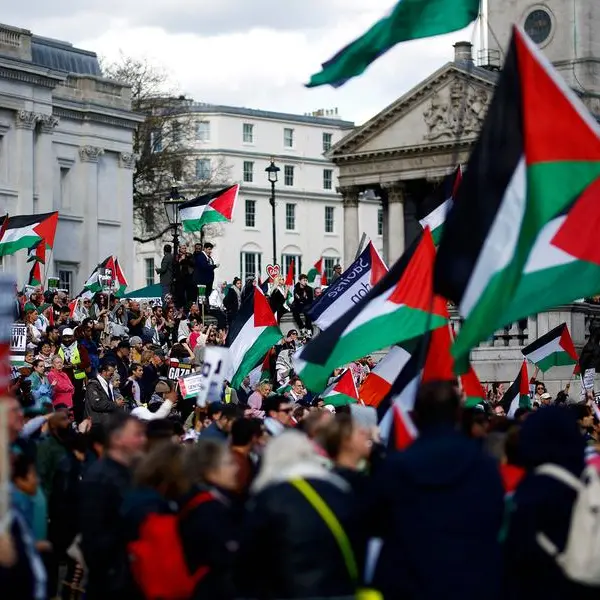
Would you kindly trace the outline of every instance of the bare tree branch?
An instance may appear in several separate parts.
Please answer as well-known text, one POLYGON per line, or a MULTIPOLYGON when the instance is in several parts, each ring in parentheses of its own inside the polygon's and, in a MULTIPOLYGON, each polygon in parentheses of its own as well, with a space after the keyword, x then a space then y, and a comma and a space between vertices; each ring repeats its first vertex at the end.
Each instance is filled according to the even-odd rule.
POLYGON ((141 243, 145 243, 149 242, 154 241, 160 238, 164 235, 169 231, 175 227, 173 225, 169 225, 158 233, 150 237, 146 238, 142 238, 135 236, 133 238, 134 241, 141 243))

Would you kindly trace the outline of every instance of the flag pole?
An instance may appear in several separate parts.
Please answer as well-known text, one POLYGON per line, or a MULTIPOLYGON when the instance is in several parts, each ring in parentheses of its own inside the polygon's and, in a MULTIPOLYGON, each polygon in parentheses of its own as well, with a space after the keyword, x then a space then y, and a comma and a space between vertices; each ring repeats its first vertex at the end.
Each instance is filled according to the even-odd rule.
POLYGON ((48 266, 51 262, 52 257, 53 253, 53 247, 51 247, 48 260, 44 262, 44 278, 42 288, 44 291, 45 289, 48 276, 48 266))
POLYGON ((361 237, 355 257, 353 262, 357 260, 359 257, 363 249, 367 236, 365 232, 363 232, 361 237))

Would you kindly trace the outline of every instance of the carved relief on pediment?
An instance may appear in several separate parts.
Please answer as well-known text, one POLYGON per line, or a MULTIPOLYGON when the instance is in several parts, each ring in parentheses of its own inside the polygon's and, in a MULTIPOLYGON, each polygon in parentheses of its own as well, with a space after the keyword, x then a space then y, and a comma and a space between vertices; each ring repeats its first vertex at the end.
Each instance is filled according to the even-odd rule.
POLYGON ((425 139, 431 141, 471 136, 479 133, 492 97, 492 92, 472 85, 465 81, 455 80, 449 87, 449 93, 443 95, 439 92, 435 93, 430 99, 427 107, 423 113, 423 119, 427 128, 425 139))

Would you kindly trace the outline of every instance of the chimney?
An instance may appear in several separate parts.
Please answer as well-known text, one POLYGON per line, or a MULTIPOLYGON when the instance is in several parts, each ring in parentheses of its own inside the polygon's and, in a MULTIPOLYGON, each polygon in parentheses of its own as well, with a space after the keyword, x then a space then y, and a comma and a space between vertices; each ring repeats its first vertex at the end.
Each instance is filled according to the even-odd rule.
POLYGON ((472 44, 467 41, 461 41, 453 45, 455 52, 454 62, 469 63, 473 63, 472 44))

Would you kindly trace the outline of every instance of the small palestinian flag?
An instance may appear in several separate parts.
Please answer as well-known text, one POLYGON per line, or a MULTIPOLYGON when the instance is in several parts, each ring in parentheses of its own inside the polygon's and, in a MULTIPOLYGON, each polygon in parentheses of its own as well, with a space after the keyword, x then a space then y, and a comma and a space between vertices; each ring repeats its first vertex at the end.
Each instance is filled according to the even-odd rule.
POLYGON ((359 397, 365 404, 376 408, 387 395, 390 391, 393 383, 399 375, 402 369, 411 357, 410 353, 402 347, 398 346, 393 346, 388 353, 375 367, 364 380, 359 391, 359 397))
POLYGON ((46 245, 44 240, 41 239, 28 249, 28 255, 27 262, 31 262, 36 261, 40 263, 45 264, 45 257, 46 245))
POLYGON ((545 372, 555 366, 566 366, 578 364, 578 357, 566 323, 563 323, 539 338, 524 348, 522 352, 525 358, 537 366, 541 371, 545 372))
POLYGON ((307 274, 309 284, 314 287, 319 287, 327 285, 327 280, 324 266, 324 262, 323 258, 320 258, 309 271, 307 274))
POLYGON ((127 281, 117 258, 114 258, 115 274, 115 281, 116 295, 122 295, 125 291, 128 285, 128 281, 127 281))
POLYGON ((440 240, 446 216, 452 205, 453 199, 456 195, 462 179, 462 170, 460 165, 451 175, 447 176, 441 184, 430 197, 425 200, 422 209, 426 215, 418 221, 423 228, 430 226, 435 245, 438 245, 440 240))
POLYGON ((470 350, 508 323, 582 297, 592 296, 600 291, 600 248, 595 233, 600 220, 600 126, 566 83, 521 29, 515 28, 496 91, 452 208, 447 217, 436 263, 436 291, 456 304, 464 321, 453 349, 460 370, 465 369, 470 350))
POLYGON ((34 261, 31 269, 29 274, 29 278, 28 285, 36 287, 42 285, 41 263, 37 261, 34 261))
POLYGON ((428 330, 443 326, 447 323, 445 304, 433 299, 432 279, 435 248, 428 227, 376 286, 369 293, 335 321, 324 331, 302 348, 294 357, 296 372, 309 390, 318 393, 325 387, 328 378, 334 369, 375 351, 418 337, 428 330))
POLYGON ((231 222, 239 191, 239 184, 234 185, 217 191, 209 193, 184 203, 179 206, 179 212, 184 231, 189 232, 201 231, 204 224, 219 222, 231 222))
POLYGON ((0 256, 4 256, 13 254, 19 250, 26 249, 43 240, 49 248, 53 248, 58 218, 58 212, 18 216, 9 217, 5 216, 0 224, 0 229, 2 232, 0 239, 0 256))
POLYGON ((529 393, 529 382, 527 368, 527 362, 524 360, 518 376, 512 384, 506 391, 501 401, 501 404, 509 418, 513 418, 518 408, 531 408, 531 401, 529 393))
POLYGON ((243 303, 229 331, 226 344, 230 349, 232 366, 231 385, 234 389, 239 387, 244 379, 253 369, 256 364, 264 357, 268 350, 283 337, 268 301, 259 286, 255 286, 253 296, 243 303))
POLYGON ((358 392, 351 369, 346 369, 337 379, 334 383, 329 386, 319 397, 323 400, 325 405, 331 405, 335 407, 345 406, 349 404, 357 403, 359 400, 358 392))
POLYGON ((84 285, 84 289, 95 293, 104 291, 100 278, 106 271, 110 271, 111 276, 114 280, 116 272, 115 260, 113 256, 109 256, 97 266, 84 285))

